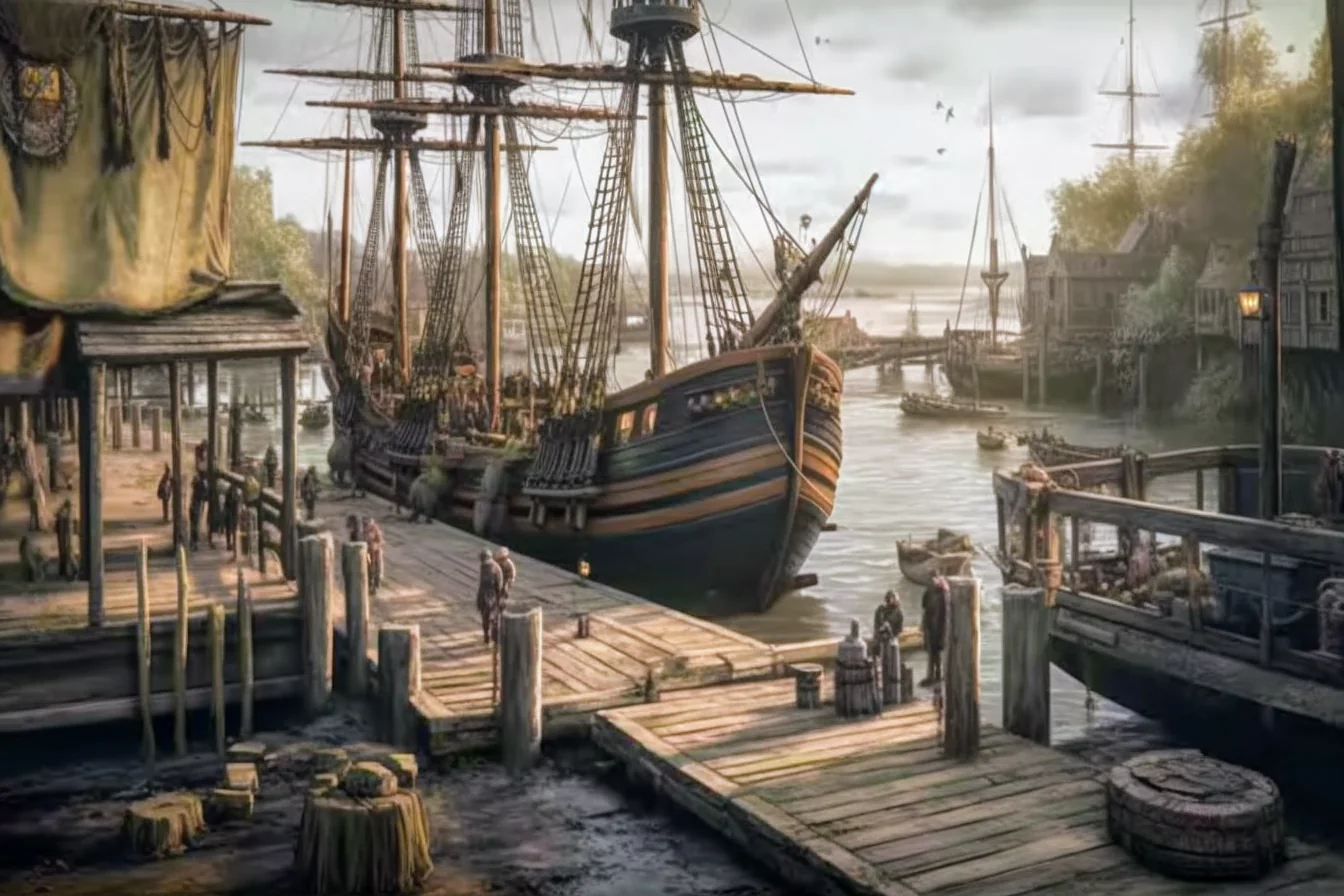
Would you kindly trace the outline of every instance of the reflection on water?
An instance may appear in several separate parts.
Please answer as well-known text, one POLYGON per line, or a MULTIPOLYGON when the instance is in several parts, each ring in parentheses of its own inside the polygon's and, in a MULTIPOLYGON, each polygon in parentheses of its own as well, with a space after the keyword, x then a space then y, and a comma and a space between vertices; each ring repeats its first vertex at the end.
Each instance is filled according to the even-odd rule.
MULTIPOLYGON (((906 367, 902 382, 883 387, 871 368, 847 374, 843 409, 845 455, 834 515, 837 531, 823 533, 804 571, 817 573, 821 582, 808 592, 785 595, 767 614, 733 617, 722 621, 741 632, 770 641, 807 640, 846 633, 852 617, 867 627, 883 592, 897 587, 911 622, 917 620, 920 589, 901 579, 894 542, 907 536, 926 537, 940 526, 969 532, 979 544, 989 547, 996 542, 996 519, 989 478, 994 468, 1013 468, 1027 460, 1026 450, 1013 444, 1001 452, 981 452, 975 442, 976 422, 905 418, 898 408, 900 391, 946 391, 946 382, 935 368, 906 367)), ((1124 443, 1146 450, 1179 448, 1215 440, 1206 429, 1140 426, 1129 420, 1102 420, 1081 412, 1024 410, 1019 404, 999 426, 1018 431, 1047 425, 1070 442, 1101 445, 1124 443)), ((1083 686, 1053 669, 1053 713, 1056 738, 1076 737, 1094 725, 1120 725, 1132 733, 1136 720, 1123 708, 1099 699, 1089 722, 1083 686)), ((996 722, 1000 711, 1000 576, 983 556, 977 556, 974 569, 983 582, 982 651, 985 719, 996 722)), ((905 326, 909 299, 905 296, 893 301, 854 299, 841 302, 835 313, 849 310, 871 334, 895 334, 905 326)), ((275 364, 238 365, 221 373, 221 391, 274 402, 279 393, 275 364)), ((956 291, 918 291, 921 331, 938 334, 956 314, 956 291)), ((627 386, 639 381, 648 365, 645 346, 626 343, 615 363, 615 383, 627 386)), ((674 325, 674 354, 682 365, 700 357, 696 316, 686 314, 687 326, 674 325)), ((278 416, 272 408, 267 424, 249 424, 244 431, 244 450, 256 454, 279 440, 278 416)), ((325 469, 330 433, 299 430, 300 466, 315 462, 325 469)), ((1194 505, 1193 479, 1154 482, 1149 493, 1153 499, 1194 505)), ((325 389, 313 370, 300 376, 301 399, 325 399, 325 389)), ((204 376, 198 382, 198 403, 204 403, 204 376)), ((200 433, 200 422, 192 421, 188 432, 200 433)))

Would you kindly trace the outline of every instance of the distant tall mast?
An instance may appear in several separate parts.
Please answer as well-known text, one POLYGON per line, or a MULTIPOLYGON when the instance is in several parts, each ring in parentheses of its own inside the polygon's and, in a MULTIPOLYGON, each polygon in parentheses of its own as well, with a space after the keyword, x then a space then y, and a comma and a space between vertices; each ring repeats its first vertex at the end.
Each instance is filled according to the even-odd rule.
POLYGON ((1008 272, 999 270, 999 262, 997 221, 997 195, 995 150, 993 132, 992 86, 991 85, 988 106, 989 120, 988 171, 988 211, 987 220, 988 226, 989 262, 987 270, 982 270, 980 276, 989 292, 989 301, 991 332, 991 346, 996 346, 1001 289, 1008 276, 1008 272))
POLYGON ((1126 113, 1125 141, 1118 143, 1093 143, 1094 148, 1118 150, 1125 150, 1132 166, 1136 160, 1137 153, 1141 151, 1154 151, 1166 149, 1166 145, 1148 144, 1140 143, 1138 137, 1137 100, 1143 98, 1158 98, 1161 94, 1139 91, 1136 86, 1134 48, 1134 29, 1135 21, 1133 0, 1129 1, 1128 29, 1126 43, 1126 81, 1124 90, 1101 89, 1097 95, 1124 98, 1127 106, 1126 113))
MULTIPOLYGON (((1207 30, 1216 27, 1220 29, 1221 41, 1219 48, 1218 69, 1215 74, 1214 95, 1214 109, 1204 117, 1209 117, 1223 105, 1231 79, 1232 67, 1231 63, 1232 45, 1231 22, 1248 17, 1259 11, 1258 5, 1252 0, 1247 0, 1244 9, 1234 11, 1234 0, 1217 0, 1219 12, 1218 16, 1199 22, 1199 28, 1207 30)), ((1202 0, 1200 5, 1201 11, 1209 4, 1210 0, 1202 0)))

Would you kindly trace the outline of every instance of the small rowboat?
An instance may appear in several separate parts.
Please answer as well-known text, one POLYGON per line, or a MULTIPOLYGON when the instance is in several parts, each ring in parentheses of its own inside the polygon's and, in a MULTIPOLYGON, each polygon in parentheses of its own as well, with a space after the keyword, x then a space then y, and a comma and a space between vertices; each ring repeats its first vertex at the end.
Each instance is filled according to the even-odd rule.
POLYGON ((910 416, 945 419, 971 419, 1000 418, 1006 416, 1007 412, 1006 408, 1000 405, 906 392, 902 397, 900 406, 903 413, 910 416))
POLYGON ((306 430, 320 430, 325 428, 331 423, 331 417, 328 405, 324 403, 313 403, 305 407, 299 418, 299 424, 306 430))
POLYGON ((996 451, 1005 449, 1007 445, 1007 434, 1003 432, 994 430, 992 427, 990 429, 977 432, 977 442, 978 446, 981 450, 992 451, 996 451))
POLYGON ((974 545, 969 535, 940 528, 935 537, 924 541, 909 539, 898 541, 896 545, 901 572, 906 579, 918 585, 928 586, 938 573, 949 577, 969 575, 974 552, 974 545))

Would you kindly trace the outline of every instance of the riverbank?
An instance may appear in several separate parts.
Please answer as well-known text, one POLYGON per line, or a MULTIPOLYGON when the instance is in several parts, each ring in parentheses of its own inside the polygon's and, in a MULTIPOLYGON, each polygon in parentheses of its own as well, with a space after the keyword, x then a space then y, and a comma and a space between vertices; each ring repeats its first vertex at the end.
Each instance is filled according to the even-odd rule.
MULTIPOLYGON (((258 737, 280 758, 263 775, 253 818, 213 826, 197 847, 175 858, 146 863, 128 858, 120 837, 122 813, 131 801, 165 789, 207 790, 219 780, 223 760, 212 754, 196 753, 182 760, 161 760, 152 780, 134 753, 134 740, 99 739, 102 756, 52 766, 43 761, 39 741, 7 743, 7 768, 0 780, 0 844, 0 891, 17 896, 211 896, 302 893, 289 876, 300 816, 310 782, 301 760, 307 746, 343 746, 356 751, 367 742, 369 727, 362 708, 344 703, 313 725, 258 737)), ((476 896, 486 894, 546 894, 556 896, 616 896, 633 893, 667 896, 783 896, 786 892, 731 852, 713 833, 670 816, 649 799, 619 790, 613 764, 584 741, 549 746, 544 761, 523 779, 513 780, 492 760, 476 757, 422 770, 418 785, 430 819, 435 870, 423 892, 427 896, 476 896)))

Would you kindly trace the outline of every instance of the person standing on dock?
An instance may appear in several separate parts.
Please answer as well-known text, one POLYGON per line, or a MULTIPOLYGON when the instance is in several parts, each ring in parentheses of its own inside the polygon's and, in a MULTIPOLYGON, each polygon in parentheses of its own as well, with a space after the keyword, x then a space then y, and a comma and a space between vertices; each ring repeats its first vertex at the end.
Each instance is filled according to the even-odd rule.
POLYGON ((371 596, 376 595, 381 585, 385 570, 384 565, 385 560, 383 535, 379 526, 371 517, 362 517, 361 527, 363 539, 367 547, 368 557, 369 583, 369 592, 371 596))
POLYGON ((163 473, 158 482, 156 493, 157 497, 161 503, 162 511, 162 518, 165 523, 170 522, 170 505, 173 487, 172 473, 169 464, 165 463, 163 473))
POLYGON ((300 490, 307 520, 312 521, 315 517, 315 508, 319 495, 319 483, 315 465, 310 465, 303 478, 300 490))
POLYGON ((507 603, 513 586, 517 577, 517 570, 507 547, 502 547, 495 553, 493 558, 500 569, 502 574, 501 585, 501 595, 499 600, 500 608, 507 603))
POLYGON ((207 486, 204 474, 198 471, 193 477, 190 489, 190 502, 189 525, 190 549, 194 551, 198 550, 203 511, 207 501, 207 486))
POLYGON ((942 681, 942 654, 945 644, 950 585, 945 577, 938 573, 923 594, 921 624, 928 661, 927 675, 921 686, 927 686, 942 681))
POLYGON ((241 491, 238 485, 232 485, 224 496, 223 517, 223 524, 226 543, 226 549, 237 553, 237 531, 239 526, 242 497, 241 491))
POLYGON ((278 455, 273 445, 269 445, 266 450, 263 460, 263 464, 266 488, 273 489, 276 487, 279 464, 279 460, 278 455))
POLYGON ((882 603, 875 612, 873 630, 875 634, 879 632, 884 624, 888 626, 894 638, 898 638, 903 628, 904 619, 899 597, 894 590, 887 590, 882 603))
POLYGON ((486 547, 480 551, 480 567, 476 605, 481 618, 484 640, 487 645, 497 642, 499 617, 505 595, 504 574, 500 566, 496 561, 490 549, 486 547))

